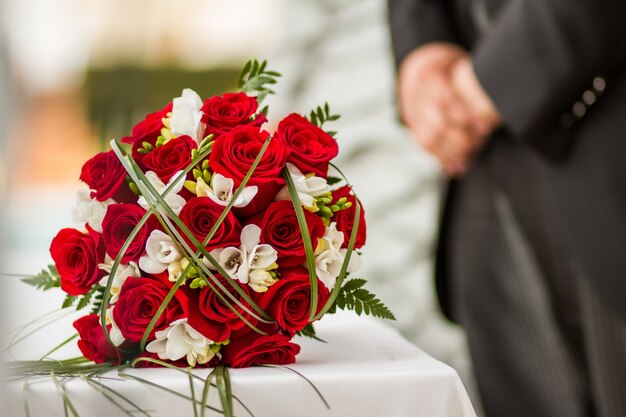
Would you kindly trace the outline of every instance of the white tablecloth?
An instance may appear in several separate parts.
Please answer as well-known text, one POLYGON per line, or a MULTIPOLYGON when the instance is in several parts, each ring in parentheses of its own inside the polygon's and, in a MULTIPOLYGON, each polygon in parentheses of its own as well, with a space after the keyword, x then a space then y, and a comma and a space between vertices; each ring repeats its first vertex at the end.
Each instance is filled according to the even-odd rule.
MULTIPOLYGON (((258 417, 324 417, 328 416, 403 417, 475 417, 474 411, 458 376, 454 370, 429 356, 401 337, 398 332, 381 321, 345 313, 325 317, 317 326, 318 336, 329 343, 323 343, 310 339, 295 339, 303 347, 297 363, 290 366, 307 377, 321 392, 330 405, 329 411, 309 384, 301 377, 288 370, 277 368, 254 368, 230 370, 233 393, 258 417)), ((2 416, 23 416, 23 398, 27 398, 31 416, 64 417, 62 399, 50 378, 31 378, 24 390, 24 380, 8 384, 8 403, 4 407, 2 416)), ((173 417, 194 415, 190 401, 134 381, 118 379, 116 373, 107 374, 106 384, 119 391, 145 409, 153 416, 173 417)), ((62 383, 81 417, 119 416, 124 414, 93 388, 79 379, 66 379, 62 383)), ((129 372, 189 396, 189 382, 185 375, 174 370, 162 369, 134 369, 129 372)), ((236 416, 250 415, 235 402, 236 416)), ((195 370, 195 374, 204 378, 210 370, 195 370)), ((196 385, 196 395, 200 398, 202 385, 199 381, 196 385)), ((217 396, 211 396, 210 404, 219 407, 217 396)), ((209 411, 207 415, 216 416, 216 412, 209 411)))

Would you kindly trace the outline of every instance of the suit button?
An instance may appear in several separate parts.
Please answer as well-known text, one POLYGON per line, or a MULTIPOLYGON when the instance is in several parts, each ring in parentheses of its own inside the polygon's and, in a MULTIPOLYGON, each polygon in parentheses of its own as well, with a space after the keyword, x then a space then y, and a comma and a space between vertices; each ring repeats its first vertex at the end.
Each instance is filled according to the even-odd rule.
POLYGON ((593 89, 594 89, 596 93, 601 93, 605 90, 606 86, 606 82, 604 78, 600 77, 596 77, 593 81, 593 89))
POLYGON ((583 102, 587 105, 590 106, 594 104, 596 100, 596 95, 593 91, 589 90, 587 90, 583 93, 582 98, 583 102))
POLYGON ((572 113, 575 117, 579 119, 583 117, 585 115, 587 108, 585 104, 579 101, 574 104, 572 108, 572 113))

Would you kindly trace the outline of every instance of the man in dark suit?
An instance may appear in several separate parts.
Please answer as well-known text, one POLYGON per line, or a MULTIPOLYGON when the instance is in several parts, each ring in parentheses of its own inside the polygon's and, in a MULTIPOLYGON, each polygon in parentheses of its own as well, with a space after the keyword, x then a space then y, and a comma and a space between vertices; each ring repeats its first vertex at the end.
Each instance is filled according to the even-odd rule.
POLYGON ((608 0, 600 3, 589 0, 389 0, 394 51, 398 67, 398 94, 401 117, 417 141, 440 161, 443 170, 453 178, 448 191, 439 242, 436 277, 439 296, 445 315, 465 326, 486 416, 565 416, 626 416, 626 1, 608 0))

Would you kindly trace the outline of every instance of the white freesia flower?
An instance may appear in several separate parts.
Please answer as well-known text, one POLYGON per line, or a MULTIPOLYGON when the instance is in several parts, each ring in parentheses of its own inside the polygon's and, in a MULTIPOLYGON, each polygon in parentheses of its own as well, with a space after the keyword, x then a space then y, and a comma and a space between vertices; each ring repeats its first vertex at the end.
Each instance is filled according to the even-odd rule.
MULTIPOLYGON (((146 242, 146 254, 139 259, 139 267, 144 271, 151 274, 157 274, 167 270, 170 272, 170 282, 173 277, 180 276, 179 270, 181 270, 180 262, 183 256, 179 251, 172 238, 165 233, 159 230, 153 230, 146 242)), ((177 277, 172 280, 176 281, 177 277)))
POLYGON ((201 364, 209 362, 215 355, 210 346, 215 343, 210 340, 189 325, 186 318, 173 321, 167 329, 155 333, 156 339, 146 346, 146 350, 152 353, 156 353, 160 359, 165 360, 176 361, 181 359, 186 356, 188 364, 193 367, 196 363, 201 364))
POLYGON ((108 206, 117 202, 110 198, 104 201, 99 201, 90 197, 90 190, 84 189, 80 189, 76 195, 76 206, 73 208, 72 213, 73 220, 80 225, 88 224, 95 232, 102 233, 102 222, 108 206))
POLYGON ((113 313, 114 305, 106 310, 106 324, 111 326, 109 332, 109 336, 111 340, 115 346, 119 346, 123 344, 125 340, 119 328, 115 322, 113 317, 113 313))
MULTIPOLYGON (((302 205, 307 208, 314 208, 315 197, 318 197, 331 191, 327 183, 327 180, 321 177, 304 175, 297 167, 290 163, 287 163, 287 167, 293 181, 302 205)), ((291 200, 287 185, 279 191, 276 197, 276 200, 291 200)))
POLYGON ((255 269, 250 272, 249 277, 249 284, 252 289, 256 292, 266 292, 270 286, 278 281, 267 271, 262 269, 255 269))
MULTIPOLYGON (((211 179, 211 187, 201 178, 197 178, 196 189, 197 196, 206 196, 219 205, 225 206, 229 204, 233 197, 234 191, 234 182, 231 178, 227 178, 216 172, 211 179)), ((247 206, 257 194, 258 190, 258 186, 246 186, 238 197, 233 206, 238 208, 247 206)))
POLYGON ((170 129, 174 137, 185 135, 189 136, 199 143, 202 141, 205 127, 202 121, 202 110, 203 103, 201 98, 196 92, 190 89, 184 89, 181 96, 173 100, 173 106, 170 121, 170 129))
MULTIPOLYGON (((229 275, 244 284, 249 283, 251 272, 257 270, 267 271, 276 268, 277 252, 269 244, 260 244, 261 229, 253 223, 243 228, 240 238, 241 243, 240 248, 230 247, 212 250, 210 254, 229 275)), ((262 286, 259 282, 267 282, 266 278, 259 280, 261 278, 257 274, 256 278, 259 284, 251 285, 254 290, 259 292, 263 292, 256 289, 262 286)), ((215 268, 208 261, 204 260, 208 267, 215 268)))
MULTIPOLYGON (((119 297, 119 293, 122 286, 129 277, 133 277, 136 278, 141 276, 136 263, 131 261, 129 264, 120 264, 117 269, 110 288, 111 297, 109 301, 111 304, 116 303, 119 297)), ((98 265, 99 268, 109 273, 100 280, 99 284, 105 287, 110 279, 110 275, 114 261, 109 255, 106 255, 104 263, 98 265)))
MULTIPOLYGON (((315 252, 315 258, 316 272, 318 277, 329 290, 332 290, 339 274, 347 253, 347 249, 341 247, 345 238, 344 234, 336 229, 336 223, 332 222, 326 229, 321 242, 319 242, 315 252)), ((361 267, 362 261, 358 253, 353 251, 348 265, 347 272, 354 272, 361 267)))
MULTIPOLYGON (((175 214, 179 214, 186 202, 186 200, 178 194, 184 185, 185 177, 186 176, 182 175, 183 171, 176 172, 169 180, 168 184, 164 184, 158 176, 157 174, 152 171, 148 171, 145 175, 152 185, 160 195, 163 195, 166 189, 175 182, 173 187, 164 198, 164 200, 169 206, 175 214)), ((151 209, 145 197, 141 196, 138 200, 139 205, 146 210, 151 209)))

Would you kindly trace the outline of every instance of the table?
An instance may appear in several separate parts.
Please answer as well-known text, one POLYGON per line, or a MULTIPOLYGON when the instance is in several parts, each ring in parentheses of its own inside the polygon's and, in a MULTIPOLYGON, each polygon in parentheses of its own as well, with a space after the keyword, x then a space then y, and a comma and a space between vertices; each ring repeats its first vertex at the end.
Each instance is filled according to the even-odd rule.
MULTIPOLYGON (((318 336, 328 343, 302 338, 295 339, 303 347, 297 362, 290 367, 307 377, 319 390, 330 405, 329 410, 304 378, 286 369, 257 367, 230 370, 233 393, 258 417, 296 416, 301 417, 361 416, 386 417, 476 417, 473 408, 458 376, 453 369, 431 357, 401 337, 397 331, 382 321, 366 317, 358 317, 351 313, 341 313, 326 317, 316 325, 318 336)), ((11 382, 7 387, 9 396, 2 415, 23 416, 23 397, 27 398, 31 416, 64 417, 61 397, 51 380, 47 377, 29 380, 23 393, 24 381, 11 382)), ((191 403, 187 400, 132 380, 121 380, 114 371, 106 375, 104 382, 144 408, 153 416, 194 416, 191 403)), ((63 381, 66 391, 81 417, 116 416, 124 414, 97 391, 82 380, 72 378, 63 381)), ((167 369, 132 369, 129 373, 153 381, 186 395, 190 392, 188 379, 183 373, 167 369)), ((251 415, 235 402, 235 412, 237 416, 251 415)), ((210 370, 194 370, 195 375, 205 378, 210 370)), ((214 389, 209 404, 220 406, 214 389)), ((194 386, 199 398, 203 385, 199 382, 194 386)), ((217 416, 218 412, 210 411, 206 415, 217 416)))

